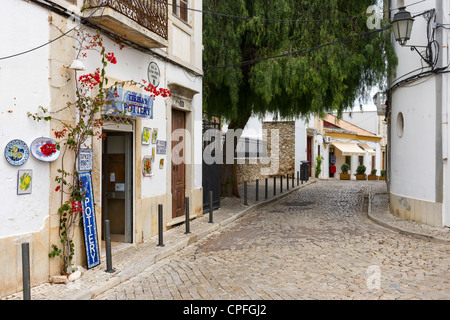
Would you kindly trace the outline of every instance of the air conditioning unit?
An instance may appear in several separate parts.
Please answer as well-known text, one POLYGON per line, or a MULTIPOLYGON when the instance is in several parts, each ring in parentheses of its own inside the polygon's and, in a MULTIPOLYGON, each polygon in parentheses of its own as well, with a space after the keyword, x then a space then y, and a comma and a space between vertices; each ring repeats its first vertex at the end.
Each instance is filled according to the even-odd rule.
POLYGON ((331 142, 331 137, 327 136, 324 136, 324 141, 327 145, 328 144, 331 142))

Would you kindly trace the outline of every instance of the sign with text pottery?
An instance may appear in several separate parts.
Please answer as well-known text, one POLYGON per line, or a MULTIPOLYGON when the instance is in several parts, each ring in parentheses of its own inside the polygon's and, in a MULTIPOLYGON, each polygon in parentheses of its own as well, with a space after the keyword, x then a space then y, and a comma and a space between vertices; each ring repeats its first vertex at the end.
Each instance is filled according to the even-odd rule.
POLYGON ((105 115, 118 115, 134 117, 145 118, 153 119, 153 103, 154 99, 150 96, 139 93, 121 88, 117 88, 108 92, 108 97, 107 99, 109 103, 106 104, 104 112, 105 115))
POLYGON ((91 173, 89 172, 83 172, 79 174, 80 188, 84 195, 84 199, 82 200, 83 216, 83 224, 85 243, 87 263, 88 269, 92 268, 100 264, 100 255, 97 232, 95 212, 91 173))

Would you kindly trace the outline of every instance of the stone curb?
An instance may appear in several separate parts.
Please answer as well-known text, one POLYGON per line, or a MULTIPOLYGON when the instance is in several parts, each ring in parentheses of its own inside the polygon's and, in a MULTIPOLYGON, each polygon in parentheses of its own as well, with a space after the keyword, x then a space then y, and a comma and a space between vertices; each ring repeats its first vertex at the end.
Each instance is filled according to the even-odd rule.
POLYGON ((430 241, 438 243, 450 244, 450 239, 446 239, 437 237, 430 235, 419 233, 409 230, 407 230, 381 220, 372 215, 372 211, 371 207, 372 201, 374 194, 369 193, 368 198, 368 212, 367 214, 369 219, 373 222, 381 226, 404 235, 408 235, 422 240, 430 241))
POLYGON ((291 188, 276 196, 270 199, 256 203, 224 220, 220 222, 212 224, 204 230, 197 233, 191 231, 191 234, 186 238, 175 243, 166 243, 162 250, 147 257, 139 262, 125 268, 125 269, 114 275, 109 279, 88 289, 79 290, 75 295, 72 293, 68 295, 61 297, 62 300, 89 300, 107 291, 136 276, 148 268, 152 267, 158 262, 180 250, 187 247, 205 237, 211 233, 233 222, 244 215, 271 203, 281 199, 294 192, 315 182, 315 180, 311 180, 309 183, 291 188))

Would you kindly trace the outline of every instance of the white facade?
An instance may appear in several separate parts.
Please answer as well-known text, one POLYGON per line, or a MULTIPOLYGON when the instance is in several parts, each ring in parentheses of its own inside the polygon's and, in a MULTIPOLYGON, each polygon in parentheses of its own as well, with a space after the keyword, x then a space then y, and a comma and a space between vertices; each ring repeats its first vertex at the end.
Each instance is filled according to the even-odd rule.
MULTIPOLYGON (((310 141, 310 155, 312 170, 311 175, 315 177, 316 158, 319 156, 323 157, 319 178, 330 178, 339 179, 342 164, 346 161, 346 156, 350 156, 350 170, 351 178, 355 180, 356 169, 362 163, 366 168, 365 174, 370 175, 372 168, 377 170, 377 175, 380 176, 382 160, 381 143, 382 137, 363 128, 356 126, 352 119, 347 117, 348 121, 345 121, 345 115, 341 121, 332 115, 328 115, 323 119, 319 119, 317 116, 309 121, 307 125, 308 138, 310 141), (343 151, 337 146, 342 143, 344 146, 348 144, 354 150, 343 151), (332 165, 330 155, 334 155, 336 162, 332 165), (336 171, 333 175, 330 169, 333 165, 336 171), (368 150, 363 149, 362 146, 367 146, 368 150), (338 127, 337 129, 330 127, 330 125, 338 127)), ((375 124, 371 127, 376 127, 377 117, 370 117, 375 124)))
MULTIPOLYGON (((448 115, 449 107, 448 90, 448 74, 436 72, 424 73, 431 69, 418 53, 407 47, 402 47, 393 39, 399 63, 396 72, 396 79, 391 79, 390 114, 390 149, 388 177, 391 201, 391 212, 399 216, 436 226, 450 226, 450 209, 448 204, 450 189, 450 179, 448 167, 448 115)), ((428 45, 427 30, 428 17, 432 19, 430 23, 430 32, 434 33, 434 38, 437 42, 433 49, 433 58, 440 57, 434 70, 448 71, 448 30, 441 25, 449 23, 450 8, 448 1, 430 0, 416 4, 412 1, 394 1, 390 4, 393 9, 405 4, 406 10, 416 15, 411 37, 406 45, 416 45, 422 55, 426 56, 423 46, 428 45), (421 14, 431 9, 435 9, 435 14, 421 14)), ((397 11, 392 10, 391 19, 397 11)))
MULTIPOLYGON (((7 143, 14 139, 21 139, 29 146, 34 139, 41 136, 49 136, 49 124, 41 124, 37 127, 34 121, 27 116, 26 111, 33 112, 39 105, 46 106, 50 101, 50 86, 59 84, 49 82, 49 47, 44 47, 35 51, 7 59, 0 60, 0 144, 2 154, 0 164, 0 200, 3 208, 0 215, 0 239, 14 235, 20 235, 38 231, 42 229, 48 216, 49 204, 49 164, 37 160, 30 154, 26 163, 19 167, 12 166, 7 162, 3 153, 7 143), (32 193, 28 195, 17 195, 18 169, 31 169, 33 173, 32 193)), ((33 48, 45 43, 49 40, 48 21, 48 14, 44 9, 20 0, 4 0, 0 14, 2 30, 0 34, 0 57, 7 57, 33 48), (14 24, 5 22, 10 21, 10 16, 19 16, 28 23, 14 24)))
MULTIPOLYGON (((99 32, 107 52, 113 52, 118 64, 108 64, 106 75, 110 81, 148 81, 148 66, 152 61, 158 65, 160 72, 160 87, 170 89, 173 96, 166 98, 156 97, 153 104, 153 117, 136 117, 127 122, 106 119, 101 131, 108 136, 105 143, 95 138, 86 143, 93 150, 92 180, 99 242, 101 238, 106 194, 104 181, 116 182, 117 191, 123 190, 117 173, 105 175, 105 157, 125 153, 125 164, 131 175, 127 178, 131 193, 126 196, 130 204, 129 237, 120 242, 140 243, 158 234, 157 205, 164 205, 164 229, 184 221, 185 216, 174 215, 172 148, 173 113, 183 114, 186 137, 184 141, 184 172, 181 198, 190 197, 190 215, 202 215, 202 15, 192 10, 177 14, 172 12, 172 6, 167 5, 167 37, 161 36, 133 20, 111 7, 102 8, 101 12, 90 9, 83 13, 92 24, 79 26, 93 35, 99 32), (166 153, 156 153, 153 168, 153 176, 144 176, 142 172, 142 158, 152 154, 156 144, 142 144, 143 127, 158 129, 158 139, 167 143, 166 153), (123 49, 117 42, 117 36, 122 41, 123 49), (131 139, 128 144, 123 141, 125 136, 131 139), (165 164, 160 167, 161 158, 165 164)), ((3 0, 0 16, 2 28, 0 54, 0 144, 3 153, 8 142, 19 138, 29 147, 34 139, 41 137, 55 138, 53 131, 59 128, 56 120, 38 122, 28 117, 27 112, 40 114, 39 105, 55 112, 64 108, 68 102, 75 102, 76 81, 81 75, 94 72, 101 64, 100 55, 93 50, 86 51, 87 55, 77 57, 85 65, 85 71, 75 71, 68 68, 77 54, 75 50, 77 34, 74 30, 60 36, 80 21, 62 13, 77 11, 85 4, 83 0, 54 0, 51 5, 44 1, 3 0)), ((55 191, 57 170, 61 168, 62 157, 52 163, 36 160, 30 153, 28 160, 20 166, 9 165, 4 155, 0 163, 0 198, 3 208, 0 212, 0 284, 0 296, 21 290, 21 250, 20 243, 30 242, 31 278, 32 286, 48 281, 49 276, 61 273, 60 259, 48 257, 52 245, 59 243, 60 218, 57 212, 61 204, 60 194, 55 191), (18 170, 32 170, 32 188, 29 194, 17 195, 18 170)), ((75 230, 75 253, 73 265, 86 265, 82 227, 75 230)), ((68 121, 75 121, 77 113, 67 108, 57 116, 68 121)), ((189 1, 189 8, 201 10, 202 0, 189 1)), ((66 171, 75 160, 68 155, 64 161, 66 171)), ((127 90, 145 94, 143 89, 131 85, 127 90)), ((127 222, 120 222, 123 228, 128 228, 127 222)), ((163 14, 160 7, 154 14, 163 14)))

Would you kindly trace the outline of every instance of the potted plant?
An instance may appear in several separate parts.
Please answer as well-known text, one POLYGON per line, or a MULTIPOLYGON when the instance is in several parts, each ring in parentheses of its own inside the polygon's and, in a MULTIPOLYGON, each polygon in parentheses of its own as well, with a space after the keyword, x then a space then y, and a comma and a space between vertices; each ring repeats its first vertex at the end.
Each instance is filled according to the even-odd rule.
POLYGON ((379 180, 386 180, 386 170, 382 170, 381 169, 380 174, 379 180))
POLYGON ((377 180, 378 178, 376 174, 377 170, 378 169, 372 169, 372 170, 369 176, 368 175, 368 180, 377 180))
POLYGON ((342 174, 341 172, 340 176, 340 180, 350 180, 351 177, 349 173, 348 172, 350 167, 348 163, 343 163, 341 167, 342 174))
POLYGON ((359 165, 356 170, 356 180, 366 180, 366 173, 365 175, 366 167, 363 165, 359 165))

